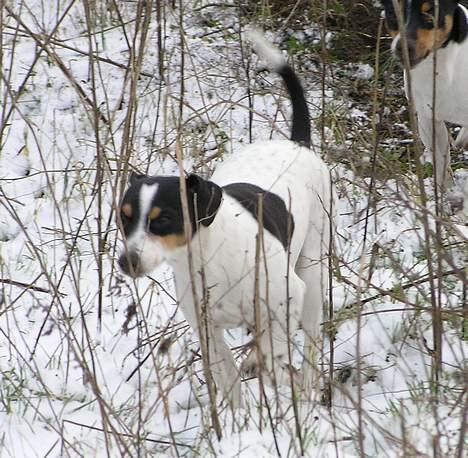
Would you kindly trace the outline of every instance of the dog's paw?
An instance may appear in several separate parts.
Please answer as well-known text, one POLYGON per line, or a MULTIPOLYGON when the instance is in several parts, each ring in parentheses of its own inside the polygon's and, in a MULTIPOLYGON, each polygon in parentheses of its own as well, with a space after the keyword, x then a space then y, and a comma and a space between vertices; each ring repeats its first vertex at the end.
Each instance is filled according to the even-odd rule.
POLYGON ((266 364, 264 358, 259 359, 256 351, 252 350, 251 352, 241 364, 241 374, 246 378, 259 377, 261 372, 264 380, 268 385, 273 386, 281 385, 288 386, 293 382, 296 387, 300 387, 300 377, 298 371, 280 358, 277 359, 274 364, 266 364))
POLYGON ((209 404, 209 397, 207 392, 203 393, 196 393, 192 391, 184 398, 178 399, 176 402, 178 410, 189 410, 205 406, 209 404))
POLYGON ((179 412, 182 410, 189 410, 202 407, 209 403, 209 398, 206 386, 194 381, 184 380, 177 385, 171 388, 169 397, 171 408, 174 412, 179 412))
POLYGON ((457 171, 454 186, 446 193, 445 199, 449 208, 449 215, 453 217, 455 223, 464 225, 468 225, 468 173, 461 171, 457 171))
POLYGON ((257 377, 264 368, 263 358, 260 356, 255 348, 252 348, 247 356, 241 364, 240 371, 242 375, 246 378, 257 377))
POLYGON ((278 368, 275 368, 274 376, 276 383, 281 385, 288 386, 294 386, 296 390, 302 390, 302 374, 296 368, 287 363, 282 364, 278 364, 278 368))

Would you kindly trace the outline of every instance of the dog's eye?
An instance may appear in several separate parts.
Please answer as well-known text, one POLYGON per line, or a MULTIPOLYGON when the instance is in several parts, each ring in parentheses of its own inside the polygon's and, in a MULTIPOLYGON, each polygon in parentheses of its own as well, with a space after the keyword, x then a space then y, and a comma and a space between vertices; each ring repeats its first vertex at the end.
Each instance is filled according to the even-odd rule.
POLYGON ((170 214, 166 213, 162 213, 156 218, 148 221, 148 228, 150 232, 155 233, 156 233, 162 229, 166 228, 172 222, 172 218, 170 214))
POLYGON ((129 204, 125 204, 121 207, 120 212, 120 218, 122 222, 128 222, 132 217, 132 209, 130 205, 129 204))
POLYGON ((164 225, 169 224, 172 220, 171 216, 170 215, 166 213, 162 213, 157 219, 157 221, 160 225, 164 225))

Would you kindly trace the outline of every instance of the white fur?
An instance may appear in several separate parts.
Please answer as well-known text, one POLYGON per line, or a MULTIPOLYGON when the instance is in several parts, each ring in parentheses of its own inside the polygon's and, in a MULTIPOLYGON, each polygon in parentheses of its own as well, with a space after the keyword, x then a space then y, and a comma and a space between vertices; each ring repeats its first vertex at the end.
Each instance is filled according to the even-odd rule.
MULTIPOLYGON (((281 242, 264 230, 264 246, 258 271, 259 312, 263 335, 258 342, 262 352, 266 357, 266 369, 270 374, 274 371, 279 382, 285 382, 284 368, 288 361, 288 340, 301 322, 306 338, 304 374, 308 390, 314 382, 314 351, 319 339, 320 325, 328 275, 328 263, 330 228, 331 185, 328 168, 315 153, 290 141, 272 141, 250 145, 222 163, 215 171, 212 180, 220 186, 235 182, 248 182, 272 191, 282 198, 293 214, 295 229, 291 244, 290 260, 281 242), (290 329, 286 329, 288 306, 290 329)), ((201 272, 203 272, 208 299, 210 346, 210 361, 216 383, 226 398, 235 405, 240 404, 240 384, 239 371, 223 338, 223 330, 241 326, 255 328, 254 295, 256 284, 256 238, 258 223, 236 200, 225 194, 223 201, 212 224, 207 227, 200 227, 192 242, 192 249, 197 299, 201 304, 204 288, 201 272)), ((177 295, 184 314, 193 329, 198 330, 197 314, 191 287, 187 252, 185 248, 172 253, 168 261, 174 268, 177 295)))
MULTIPOLYGON (((468 128, 468 38, 461 43, 450 42, 445 48, 438 49, 436 53, 436 66, 437 74, 435 83, 436 91, 435 110, 433 114, 433 86, 434 54, 430 55, 410 70, 413 97, 418 117, 418 124, 420 136, 425 148, 424 161, 433 163, 436 171, 438 185, 448 187, 453 183, 450 168, 449 136, 445 122, 456 123, 468 128), (433 115, 435 119, 435 145, 433 145, 433 115)), ((456 146, 461 147, 468 146, 468 130, 462 129, 456 141, 456 146)), ((408 78, 405 71, 405 87, 408 94, 408 78)), ((468 18, 468 11, 460 5, 463 10, 468 18)), ((394 43, 400 38, 396 36, 394 43)))
POLYGON ((251 41, 256 52, 265 60, 268 65, 270 69, 277 71, 285 64, 285 60, 281 51, 270 43, 261 32, 253 28, 251 28, 246 31, 247 38, 251 41))

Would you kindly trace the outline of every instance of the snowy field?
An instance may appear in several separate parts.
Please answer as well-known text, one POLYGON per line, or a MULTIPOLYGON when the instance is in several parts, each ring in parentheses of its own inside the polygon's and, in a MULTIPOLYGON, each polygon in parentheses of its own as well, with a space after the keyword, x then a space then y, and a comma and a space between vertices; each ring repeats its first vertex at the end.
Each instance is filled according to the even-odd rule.
MULTIPOLYGON (((217 440, 208 406, 194 398, 191 390, 203 392, 203 377, 198 344, 177 308, 170 268, 160 268, 149 278, 133 281, 120 273, 116 261, 122 245, 114 215, 129 170, 163 174, 177 173, 176 142, 182 145, 185 169, 208 176, 217 163, 249 141, 288 135, 289 105, 277 76, 255 72, 260 64, 240 35, 246 19, 230 2, 212 6, 211 1, 184 2, 173 9, 172 2, 143 2, 20 0, 8 2, 1 12, 0 153, 0 457, 209 456, 238 457, 459 457, 466 456, 465 432, 467 407, 466 380, 466 295, 467 231, 455 217, 436 218, 430 178, 425 180, 423 192, 413 175, 374 180, 357 174, 349 162, 337 163, 327 150, 348 148, 346 143, 339 144, 330 124, 314 132, 314 148, 326 158, 334 177, 338 198, 337 238, 332 292, 335 315, 324 324, 323 387, 328 385, 333 367, 331 406, 319 391, 311 402, 301 404, 301 422, 296 422, 287 387, 262 387, 255 378, 242 383, 245 407, 236 412, 217 411, 222 430, 222 439, 217 440)), ((320 77, 321 63, 301 56, 294 61, 306 87, 312 115, 319 126, 322 106, 342 103, 320 77)), ((293 40, 318 45, 322 36, 320 27, 309 23, 293 40)), ((352 78, 372 79, 370 68, 349 69, 352 78)), ((366 114, 354 108, 344 115, 355 124, 366 114)), ((235 347, 249 338, 239 332, 229 337, 235 347)))

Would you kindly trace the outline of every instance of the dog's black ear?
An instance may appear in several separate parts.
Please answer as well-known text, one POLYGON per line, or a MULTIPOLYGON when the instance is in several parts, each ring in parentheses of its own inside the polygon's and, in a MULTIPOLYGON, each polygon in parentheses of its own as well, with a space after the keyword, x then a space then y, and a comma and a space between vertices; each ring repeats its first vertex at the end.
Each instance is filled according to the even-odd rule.
POLYGON ((396 13, 393 4, 393 0, 381 0, 381 3, 384 9, 384 16, 386 24, 389 29, 393 31, 397 31, 398 29, 398 22, 396 13))
POLYGON ((466 39, 468 34, 468 20, 466 15, 464 11, 460 5, 455 8, 453 20, 453 25, 450 38, 456 42, 460 43, 466 39))
POLYGON ((131 171, 129 177, 129 184, 132 185, 133 185, 142 179, 146 177, 146 175, 145 174, 141 174, 131 171))
POLYGON ((215 217, 222 200, 222 192, 220 187, 211 181, 205 180, 197 175, 191 173, 186 180, 187 190, 189 199, 195 199, 196 203, 196 216, 199 222, 205 226, 209 226, 213 221, 215 217))

